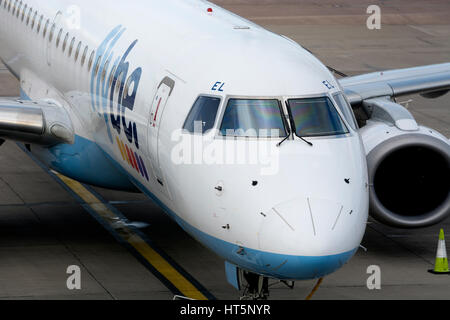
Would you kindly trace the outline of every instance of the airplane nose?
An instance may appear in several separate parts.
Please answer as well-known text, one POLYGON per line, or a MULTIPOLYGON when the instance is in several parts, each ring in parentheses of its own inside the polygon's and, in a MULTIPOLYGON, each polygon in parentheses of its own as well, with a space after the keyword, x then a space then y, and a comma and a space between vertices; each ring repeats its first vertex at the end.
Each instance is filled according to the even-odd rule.
POLYGON ((278 254, 278 261, 273 261, 274 255, 266 256, 270 261, 264 261, 265 265, 276 269, 277 277, 288 279, 306 279, 320 277, 335 271, 345 264, 355 253, 362 239, 365 229, 367 217, 366 209, 356 202, 350 201, 335 202, 331 200, 309 197, 300 197, 275 206, 266 213, 258 234, 260 250, 278 254))

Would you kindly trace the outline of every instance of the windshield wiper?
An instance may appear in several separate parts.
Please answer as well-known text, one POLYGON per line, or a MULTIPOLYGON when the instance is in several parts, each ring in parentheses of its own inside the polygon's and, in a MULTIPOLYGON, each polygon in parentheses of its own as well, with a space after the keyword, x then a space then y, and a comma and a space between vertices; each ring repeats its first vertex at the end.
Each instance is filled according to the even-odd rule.
POLYGON ((290 131, 288 135, 287 133, 287 135, 282 141, 277 144, 277 147, 280 147, 284 142, 290 138, 291 134, 291 133, 290 131))
POLYGON ((311 142, 307 140, 303 137, 297 135, 300 139, 312 147, 313 146, 313 142, 312 144, 311 142))
MULTIPOLYGON (((289 119, 291 126, 292 135, 295 131, 296 133, 296 128, 295 124, 291 111, 288 101, 285 102, 288 111, 289 119)), ((312 147, 313 147, 313 143, 312 143, 304 138, 305 137, 298 136, 300 135, 294 134, 298 137, 303 141, 312 147)), ((283 140, 280 144, 285 141, 283 140)))

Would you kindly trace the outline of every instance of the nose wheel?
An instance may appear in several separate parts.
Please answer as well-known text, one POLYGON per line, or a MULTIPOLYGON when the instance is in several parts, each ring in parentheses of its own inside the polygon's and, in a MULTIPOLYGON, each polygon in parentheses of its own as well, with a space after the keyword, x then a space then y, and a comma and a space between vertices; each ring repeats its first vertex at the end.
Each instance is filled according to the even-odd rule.
MULTIPOLYGON (((267 300, 269 296, 269 288, 274 285, 281 284, 292 290, 294 289, 295 283, 294 281, 278 280, 270 278, 275 281, 269 285, 269 278, 262 275, 243 270, 235 265, 225 262, 227 281, 239 291, 244 290, 239 300, 267 300)), ((313 289, 306 299, 307 300, 311 299, 318 289, 323 281, 323 278, 319 278, 313 289)))
POLYGON ((243 295, 241 296, 241 300, 267 300, 269 296, 269 288, 274 285, 279 284, 283 284, 290 289, 294 289, 295 281, 288 281, 280 280, 273 283, 269 285, 269 278, 261 275, 249 272, 242 271, 242 278, 245 280, 246 284, 244 287, 243 295))
POLYGON ((269 296, 269 279, 261 275, 249 272, 243 271, 243 277, 247 284, 244 290, 241 300, 267 300, 269 296))

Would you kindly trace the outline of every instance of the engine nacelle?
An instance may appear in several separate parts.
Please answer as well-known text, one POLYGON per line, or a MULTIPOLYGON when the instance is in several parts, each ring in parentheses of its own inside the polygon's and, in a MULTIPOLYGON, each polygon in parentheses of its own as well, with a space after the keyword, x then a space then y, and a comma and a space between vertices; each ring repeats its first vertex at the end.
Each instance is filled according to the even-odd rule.
POLYGON ((450 144, 448 139, 434 130, 424 127, 418 126, 411 114, 401 106, 385 99, 374 99, 365 103, 372 116, 365 127, 360 130, 366 150, 369 173, 370 193, 370 211, 372 216, 379 221, 391 226, 405 228, 412 228, 423 227, 435 224, 446 218, 450 213, 450 144))

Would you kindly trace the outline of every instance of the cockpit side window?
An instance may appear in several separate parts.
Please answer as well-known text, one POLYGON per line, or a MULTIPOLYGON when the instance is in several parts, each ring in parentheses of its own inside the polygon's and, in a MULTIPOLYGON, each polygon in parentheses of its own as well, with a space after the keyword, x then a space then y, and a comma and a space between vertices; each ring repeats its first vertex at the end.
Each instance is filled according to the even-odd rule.
POLYGON ((221 135, 225 136, 242 137, 279 138, 278 137, 287 137, 287 132, 283 118, 281 105, 279 100, 275 99, 260 100, 238 99, 230 99, 224 114, 220 130, 221 135))
POLYGON ((220 98, 207 96, 200 96, 196 101, 189 114, 184 124, 183 128, 190 133, 204 134, 208 131, 214 127, 215 121, 220 104, 221 101, 220 98))
POLYGON ((341 111, 344 116, 344 117, 347 122, 355 131, 358 130, 358 125, 355 116, 351 107, 347 100, 342 93, 338 93, 333 95, 333 97, 341 111))

